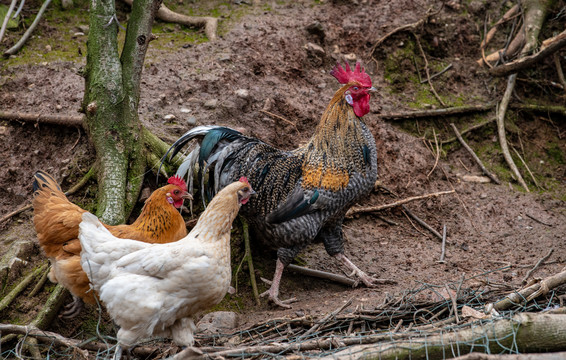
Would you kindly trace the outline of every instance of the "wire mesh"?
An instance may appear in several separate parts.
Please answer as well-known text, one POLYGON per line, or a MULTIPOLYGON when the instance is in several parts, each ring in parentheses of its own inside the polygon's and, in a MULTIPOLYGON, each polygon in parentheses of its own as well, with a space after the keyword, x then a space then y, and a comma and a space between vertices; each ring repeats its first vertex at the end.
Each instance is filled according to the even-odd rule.
MULTIPOLYGON (((359 305, 353 309, 347 306, 322 319, 312 317, 307 315, 293 318, 277 318, 262 322, 230 334, 196 335, 198 347, 203 353, 202 358, 264 359, 290 357, 294 359, 313 358, 430 359, 443 359, 464 355, 475 351, 490 354, 515 354, 521 351, 516 337, 520 324, 514 316, 521 313, 538 313, 561 307, 566 288, 558 287, 539 299, 526 302, 509 310, 492 312, 490 317, 473 320, 462 318, 462 309, 467 306, 484 314, 487 304, 496 302, 514 290, 509 285, 489 282, 488 277, 491 272, 508 270, 508 266, 472 277, 485 281, 487 286, 480 289, 463 288, 463 283, 471 278, 443 285, 422 283, 414 289, 407 290, 395 298, 390 297, 383 303, 370 309, 359 305), (503 320, 509 324, 511 331, 501 332, 498 326, 503 320), (435 294, 439 301, 423 301, 425 295, 435 294)), ((113 357, 115 338, 99 335, 97 339, 87 339, 76 347, 63 347, 55 341, 40 338, 39 350, 49 358, 58 359, 84 358, 85 353, 77 353, 78 348, 89 349, 89 358, 106 359, 113 357)), ((27 358, 24 350, 28 338, 24 336, 15 341, 0 345, 0 358, 27 358)), ((151 359, 163 356, 164 349, 171 349, 170 341, 163 339, 155 339, 140 345, 150 349, 145 358, 151 359)))

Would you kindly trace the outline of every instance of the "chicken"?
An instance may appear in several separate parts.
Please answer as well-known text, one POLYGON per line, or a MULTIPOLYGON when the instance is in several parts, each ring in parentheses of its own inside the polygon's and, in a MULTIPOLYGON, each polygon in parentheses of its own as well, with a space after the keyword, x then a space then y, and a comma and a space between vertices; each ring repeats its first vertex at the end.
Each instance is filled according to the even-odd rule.
POLYGON ((221 190, 201 215, 196 225, 187 236, 176 242, 165 244, 150 244, 128 239, 115 238, 91 213, 85 213, 80 226, 79 237, 82 248, 81 264, 111 317, 120 327, 117 335, 119 348, 115 357, 119 357, 122 348, 129 348, 142 338, 155 336, 172 338, 178 345, 192 346, 194 342, 193 334, 196 328, 193 320, 196 315, 221 301, 230 287, 231 276, 230 257, 230 235, 232 223, 237 215, 241 205, 246 204, 254 192, 245 177, 221 190))
POLYGON ((370 77, 358 63, 353 71, 346 62, 345 70, 339 63, 329 72, 343 85, 334 95, 322 116, 314 134, 308 143, 292 151, 283 151, 254 138, 245 136, 236 130, 219 126, 199 126, 187 132, 174 143, 169 150, 172 159, 191 139, 198 139, 197 147, 185 158, 176 175, 189 177, 189 187, 192 187, 194 173, 197 163, 203 198, 213 194, 240 176, 246 176, 258 194, 242 212, 248 222, 255 238, 259 238, 264 244, 277 250, 276 270, 269 290, 261 295, 269 297, 275 304, 289 308, 288 303, 295 299, 283 301, 279 299, 279 285, 283 270, 305 246, 315 241, 322 241, 328 254, 340 260, 360 280, 367 286, 375 286, 377 280, 363 272, 344 255, 342 224, 346 211, 372 189, 377 178, 377 156, 375 140, 369 129, 360 118, 369 112, 370 93, 376 90, 372 85, 370 77), (208 172, 208 184, 204 186, 204 177, 208 172))
MULTIPOLYGON (((34 211, 34 223, 40 245, 52 264, 49 277, 52 282, 59 283, 70 291, 74 299, 61 316, 68 318, 75 316, 79 313, 83 305, 83 301, 92 304, 96 303, 94 295, 90 290, 89 281, 80 264, 80 255, 81 247, 78 239, 79 225, 86 210, 70 202, 54 179, 42 170, 35 173, 33 185, 34 193, 33 205, 34 211)), ((166 243, 178 240, 186 236, 187 232, 184 220, 177 208, 181 207, 184 199, 191 198, 184 181, 178 177, 172 177, 168 179, 169 184, 156 190, 146 201, 138 218, 130 225, 105 226, 117 237, 134 239, 150 243, 166 243)))

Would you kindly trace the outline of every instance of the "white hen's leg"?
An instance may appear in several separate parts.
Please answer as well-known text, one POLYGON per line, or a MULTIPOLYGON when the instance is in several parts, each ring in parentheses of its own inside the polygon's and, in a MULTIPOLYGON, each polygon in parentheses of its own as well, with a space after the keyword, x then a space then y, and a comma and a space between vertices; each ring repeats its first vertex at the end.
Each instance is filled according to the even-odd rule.
POLYGON ((287 304, 297 301, 296 298, 293 298, 283 301, 278 298, 279 294, 279 290, 280 282, 285 265, 277 258, 275 273, 269 290, 259 295, 262 296, 268 296, 270 300, 274 302, 277 305, 286 308, 293 308, 287 304))

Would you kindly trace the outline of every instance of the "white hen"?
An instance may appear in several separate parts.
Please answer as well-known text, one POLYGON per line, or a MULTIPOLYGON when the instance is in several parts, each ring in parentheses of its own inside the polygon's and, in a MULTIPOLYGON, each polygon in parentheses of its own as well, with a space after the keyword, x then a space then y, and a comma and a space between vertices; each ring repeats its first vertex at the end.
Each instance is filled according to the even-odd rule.
POLYGON ((120 327, 117 336, 119 344, 114 357, 119 358, 123 348, 129 348, 141 339, 154 336, 171 338, 180 345, 192 346, 194 342, 193 334, 195 330, 194 316, 220 302, 228 291, 231 279, 230 256, 230 234, 231 226, 241 205, 246 203, 254 192, 245 177, 233 183, 217 194, 200 217, 198 223, 186 237, 176 242, 164 244, 150 244, 133 240, 117 238, 110 233, 93 214, 85 213, 80 226, 79 238, 82 246, 81 264, 112 318, 120 327))

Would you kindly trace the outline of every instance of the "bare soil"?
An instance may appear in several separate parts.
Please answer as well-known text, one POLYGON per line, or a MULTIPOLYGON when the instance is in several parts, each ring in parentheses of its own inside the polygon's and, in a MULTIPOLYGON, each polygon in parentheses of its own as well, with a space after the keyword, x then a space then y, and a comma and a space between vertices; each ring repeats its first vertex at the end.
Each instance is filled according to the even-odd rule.
MULTIPOLYGON (((274 317, 327 314, 353 297, 353 306, 376 307, 386 299, 425 284, 441 285, 463 281, 463 288, 486 286, 473 277, 518 288, 528 269, 553 248, 555 253, 532 276, 544 277, 562 270, 565 260, 566 209, 564 186, 566 182, 565 118, 554 115, 510 111, 508 140, 523 154, 544 191, 535 187, 522 165, 523 174, 530 185, 531 193, 523 192, 511 177, 498 147, 496 129, 492 123, 466 137, 488 167, 502 179, 502 185, 464 181, 462 175, 481 175, 481 171, 457 141, 444 146, 438 162, 423 138, 433 139, 433 127, 443 140, 453 136, 448 123, 455 122, 460 129, 495 116, 493 111, 462 117, 442 117, 402 121, 384 121, 379 114, 441 107, 425 85, 416 81, 415 62, 424 77, 424 65, 412 34, 402 31, 381 44, 372 59, 370 48, 380 38, 398 26, 419 21, 430 7, 439 8, 440 2, 417 0, 385 1, 262 2, 254 8, 250 4, 239 18, 230 18, 218 41, 200 43, 173 41, 149 49, 141 87, 140 114, 143 124, 169 144, 195 124, 217 124, 233 127, 287 150, 307 141, 338 85, 328 72, 345 55, 363 62, 380 94, 371 100, 372 112, 364 117, 378 143, 379 180, 390 192, 378 189, 360 205, 384 204, 410 196, 455 189, 457 193, 410 203, 406 206, 440 233, 445 224, 447 231, 446 261, 440 264, 441 245, 439 239, 407 217, 400 207, 378 213, 390 223, 372 214, 361 214, 345 221, 346 255, 360 268, 376 276, 397 282, 372 288, 353 288, 284 271, 280 297, 297 297, 292 310, 279 309, 263 300, 259 306, 253 302, 246 267, 238 274, 238 294, 228 297, 219 307, 239 312, 241 329, 274 317), (324 53, 306 50, 305 45, 310 42, 323 47, 324 53), (265 110, 289 120, 285 122, 260 110, 265 110), (317 21, 322 31, 310 30, 317 21), (164 120, 171 113, 175 120, 164 120)), ((416 30, 435 73, 451 63, 453 68, 432 81, 444 101, 451 105, 486 104, 501 98, 506 80, 493 78, 476 64, 485 14, 496 20, 506 11, 496 2, 455 2, 416 30)), ((83 129, 2 120, 0 126, 0 217, 31 201, 33 172, 41 169, 53 174, 66 190, 85 174, 96 157, 83 129)), ((84 87, 80 69, 84 60, 61 61, 9 66, 7 60, 1 60, 0 102, 3 111, 75 115, 79 111, 84 87)), ((548 81, 559 82, 551 59, 547 59, 533 70, 521 75, 513 102, 564 104, 564 91, 547 86, 548 81)), ((30 210, 1 223, 0 250, 3 255, 17 240, 36 239, 30 210)), ((19 297, 9 309, 0 314, 3 321, 23 322, 38 311, 47 297, 47 288, 34 298, 19 297)), ((342 274, 341 266, 326 254, 322 244, 311 245, 297 260, 307 267, 342 274)), ((95 311, 91 310, 72 321, 55 319, 50 328, 72 338, 85 336, 84 324, 95 311)), ((26 265, 12 270, 0 290, 7 291, 23 272, 46 261, 36 246, 25 253, 26 265)), ((271 279, 276 258, 252 246, 257 275, 271 279)), ((84 207, 92 205, 96 185, 92 183, 70 200, 84 207)), ((36 32, 51 37, 56 48, 58 34, 44 21, 36 32)), ((549 21, 543 35, 548 35, 561 19, 549 21)), ((84 52, 86 38, 78 37, 75 45, 84 52)), ((146 182, 150 188, 156 187, 151 171, 146 182)), ((239 264, 242 251, 235 251, 234 268, 239 264)), ((237 235, 234 249, 243 248, 237 235)), ((430 291, 430 300, 438 300, 437 295, 430 291)))

